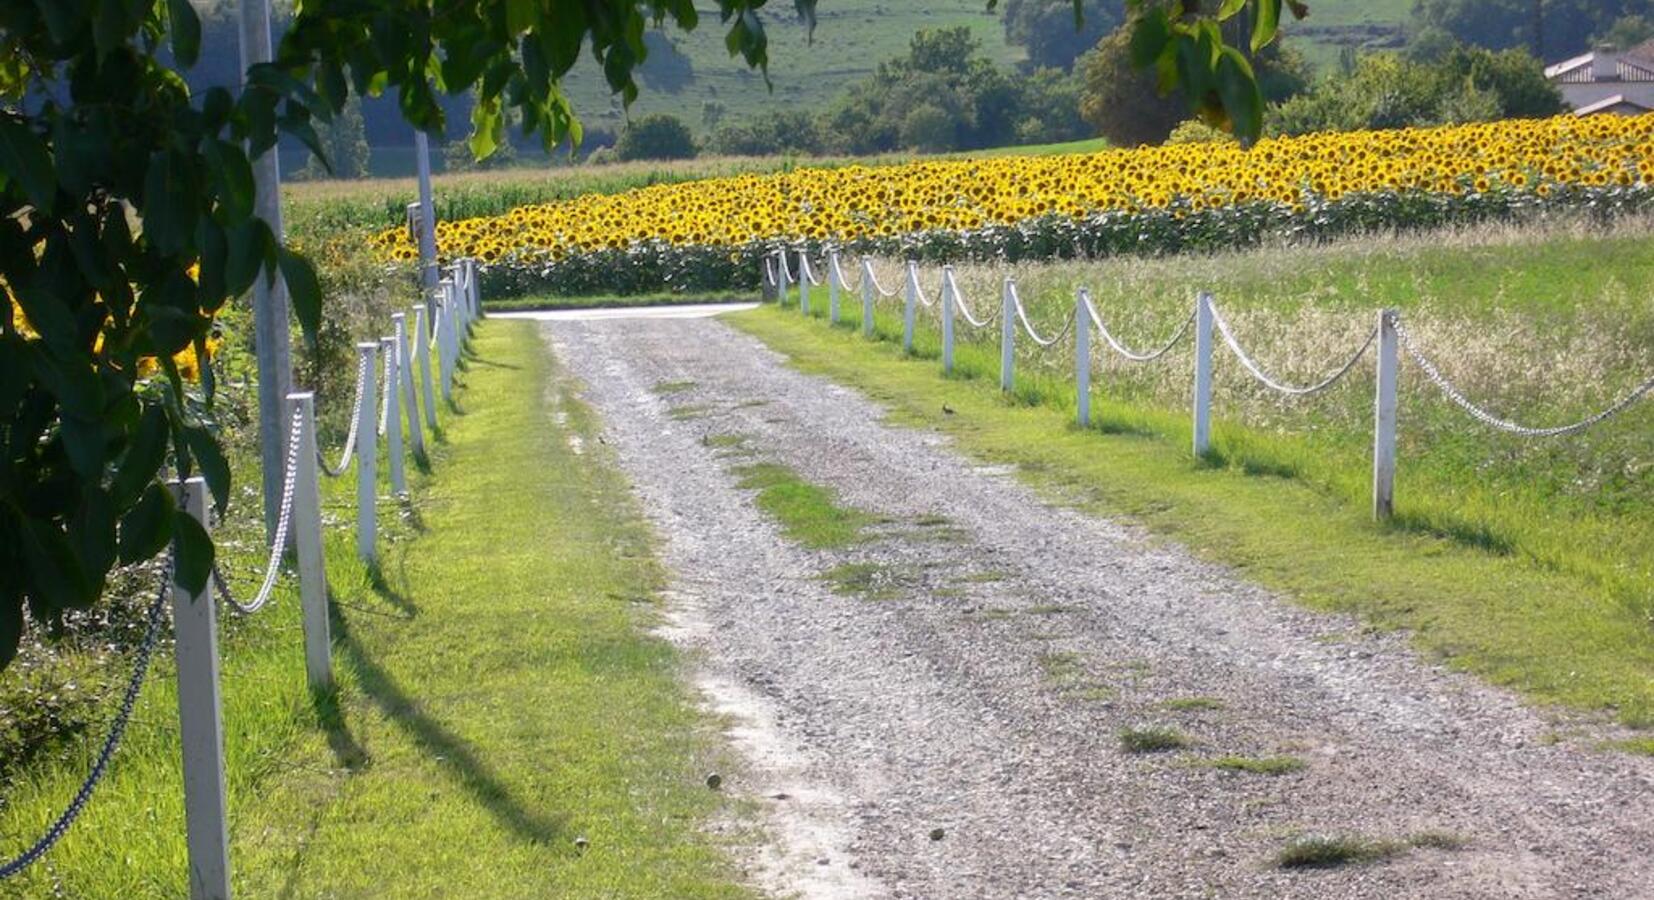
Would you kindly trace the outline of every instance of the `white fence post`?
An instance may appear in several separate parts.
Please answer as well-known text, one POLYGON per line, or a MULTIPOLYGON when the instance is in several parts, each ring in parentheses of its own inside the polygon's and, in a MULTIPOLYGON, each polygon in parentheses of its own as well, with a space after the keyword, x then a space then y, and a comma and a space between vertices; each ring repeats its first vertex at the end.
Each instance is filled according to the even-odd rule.
POLYGON ((864 256, 861 261, 862 273, 862 292, 863 296, 862 325, 863 336, 871 337, 874 332, 875 296, 877 289, 874 285, 874 280, 871 262, 864 256))
POLYGON ((778 306, 785 307, 787 300, 787 286, 785 256, 785 250, 777 250, 774 254, 773 262, 775 269, 776 299, 778 306))
POLYGON ((942 353, 944 374, 951 374, 953 369, 954 331, 954 285, 951 265, 944 265, 941 304, 942 335, 943 345, 942 353))
POLYGON ((322 540, 313 393, 297 392, 288 395, 289 402, 298 410, 302 432, 298 459, 291 520, 299 566, 302 620, 304 637, 307 679, 312 690, 325 691, 332 687, 331 645, 326 576, 322 540))
POLYGON ((916 309, 919 289, 918 282, 917 263, 913 260, 907 260, 907 282, 905 291, 903 349, 906 353, 912 351, 914 333, 916 309))
POLYGON ((359 559, 372 564, 376 557, 377 424, 378 398, 376 355, 379 346, 377 342, 361 342, 356 345, 366 367, 361 408, 358 414, 356 451, 358 463, 357 510, 357 547, 359 559))
POLYGON ((397 341, 393 335, 381 338, 381 347, 388 363, 389 375, 383 388, 386 432, 386 445, 392 491, 397 494, 407 493, 403 454, 403 439, 400 404, 400 364, 397 341))
MULTIPOLYGON (((172 591, 185 814, 189 873, 189 896, 194 900, 228 900, 230 893, 229 850, 223 732, 217 640, 216 607, 207 588, 194 595, 175 582, 172 591)), ((180 508, 206 527, 206 488, 204 479, 197 477, 172 486, 180 508)))
POLYGON ((1006 277, 1002 287, 1000 385, 1002 391, 1009 392, 1014 389, 1014 373, 1015 305, 1013 297, 1014 281, 1006 277))
POLYGON ((439 353, 439 371, 441 392, 444 400, 451 401, 452 391, 451 385, 453 369, 455 365, 452 300, 454 293, 452 281, 439 282, 439 294, 437 308, 437 341, 439 353))
POLYGON ((1210 413, 1212 382, 1212 352, 1213 322, 1211 306, 1212 298, 1208 292, 1199 292, 1196 301, 1195 337, 1195 366, 1193 392, 1193 452, 1198 457, 1203 456, 1210 450, 1210 413))
POLYGON ((800 313, 805 316, 809 316, 810 290, 810 272, 808 267, 807 252, 801 248, 798 253, 798 281, 800 290, 799 303, 800 313))
POLYGON ((421 288, 427 290, 435 286, 439 277, 435 231, 435 216, 433 195, 431 183, 430 156, 428 137, 424 131, 416 129, 414 137, 419 200, 421 211, 419 248, 420 246, 421 288))
POLYGON ((480 269, 478 260, 474 258, 467 258, 467 264, 470 270, 470 282, 472 289, 472 299, 474 310, 474 319, 480 321, 485 317, 482 301, 480 279, 480 269))
POLYGON ((1076 422, 1082 427, 1090 427, 1090 366, 1091 362, 1090 343, 1091 322, 1086 303, 1087 293, 1082 289, 1076 293, 1074 320, 1076 383, 1076 422))
POLYGON ((392 317, 399 382, 398 387, 402 392, 402 398, 406 407, 406 416, 412 452, 418 456, 424 456, 423 429, 420 419, 413 368, 413 355, 410 350, 405 313, 393 313, 392 317))
POLYGON ((1396 461, 1397 420, 1397 377, 1398 369, 1396 321, 1397 312, 1392 309, 1380 310, 1378 327, 1373 476, 1373 512, 1376 520, 1388 520, 1393 514, 1394 484, 1396 461))
POLYGON ((838 324, 839 318, 840 300, 839 296, 840 288, 838 277, 839 269, 838 254, 836 250, 829 250, 826 264, 829 296, 829 320, 832 325, 838 324))
POLYGON ((437 423, 430 355, 431 334, 427 325, 425 305, 420 304, 413 307, 415 315, 413 333, 415 359, 419 367, 423 398, 423 411, 426 424, 433 430, 433 438, 437 423))

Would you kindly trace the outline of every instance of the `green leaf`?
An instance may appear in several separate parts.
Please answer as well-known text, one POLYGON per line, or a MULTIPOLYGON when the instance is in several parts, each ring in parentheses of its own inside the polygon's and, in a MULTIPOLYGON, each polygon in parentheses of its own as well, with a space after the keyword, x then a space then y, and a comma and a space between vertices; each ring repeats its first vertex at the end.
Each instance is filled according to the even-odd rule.
POLYGON ((20 597, 8 595, 0 598, 0 670, 2 670, 14 659, 21 640, 23 627, 23 608, 20 597))
POLYGON ((202 142, 201 150, 208 163, 208 168, 220 206, 225 215, 227 224, 239 223, 253 213, 256 194, 254 176, 249 162, 240 148, 221 140, 209 138, 202 142))
POLYGON ((267 223, 257 218, 250 218, 226 232, 228 247, 224 276, 226 295, 239 297, 251 288, 267 258, 273 242, 273 236, 267 223))
POLYGON ((118 551, 120 561, 124 564, 150 559, 162 550, 172 536, 173 517, 176 508, 171 492, 161 484, 151 482, 137 501, 122 518, 119 526, 118 551))
POLYGON ((117 531, 115 510, 108 494, 94 484, 88 486, 83 493, 81 504, 69 528, 70 535, 86 570, 95 582, 102 581, 102 575, 114 564, 117 555, 116 542, 117 531))
POLYGON ((189 171, 189 161, 181 154, 170 150, 156 153, 150 161, 145 180, 142 212, 143 234, 152 247, 165 254, 178 254, 185 250, 193 234, 198 207, 195 183, 189 171))
POLYGON ((169 432, 167 418, 163 407, 157 403, 146 404, 136 430, 116 471, 111 487, 114 501, 119 509, 130 505, 146 487, 154 482, 156 474, 165 461, 169 432))
POLYGON ((183 510, 176 510, 172 515, 173 536, 175 544, 174 579, 177 584, 195 596, 205 592, 214 560, 215 549, 210 536, 200 522, 183 510))
POLYGON ((498 149, 503 128, 503 119, 498 98, 476 102, 473 108, 471 118, 473 129, 469 142, 469 146, 474 158, 479 161, 486 159, 498 149))
POLYGON ((167 4, 173 52, 178 62, 185 68, 193 67, 199 57, 201 38, 201 23, 189 0, 168 0, 167 4))
POLYGON ((1240 11, 1246 4, 1247 0, 1223 0, 1216 16, 1217 21, 1226 21, 1240 11))
POLYGON ((230 468, 216 438, 209 430, 201 426, 193 425, 184 427, 184 438, 190 452, 199 464, 201 472, 214 498, 214 505, 220 514, 228 503, 231 478, 230 468))
POLYGON ((533 0, 505 0, 507 31, 513 36, 528 30, 538 22, 538 4, 533 0))
POLYGON ((27 576, 36 593, 51 609, 83 608, 94 599, 92 586, 66 534, 51 519, 27 518, 23 533, 22 554, 28 570, 27 576))
POLYGON ((59 420, 61 441, 73 469, 81 478, 94 481, 102 476, 105 459, 105 435, 101 419, 87 418, 65 413, 59 420))
POLYGON ((1216 74, 1217 89, 1234 134, 1245 143, 1249 143, 1261 133, 1264 102, 1252 68, 1241 52, 1232 47, 1223 47, 1216 74))
POLYGON ((1164 9, 1156 8, 1138 18, 1133 28, 1130 43, 1131 58, 1134 66, 1141 68, 1147 67, 1163 57, 1166 46, 1171 40, 1170 24, 1164 9))
POLYGON ((1250 45, 1253 53, 1256 53, 1273 40, 1277 33, 1282 0, 1256 0, 1256 10, 1250 45))
POLYGON ((279 252, 280 269, 288 290, 293 309, 307 339, 313 342, 319 330, 322 301, 322 292, 316 272, 309 261, 283 247, 279 252))
POLYGON ((25 125, 17 121, 9 114, 0 114, 0 170, 18 182, 29 201, 42 212, 51 215, 55 204, 56 176, 44 142, 25 125))

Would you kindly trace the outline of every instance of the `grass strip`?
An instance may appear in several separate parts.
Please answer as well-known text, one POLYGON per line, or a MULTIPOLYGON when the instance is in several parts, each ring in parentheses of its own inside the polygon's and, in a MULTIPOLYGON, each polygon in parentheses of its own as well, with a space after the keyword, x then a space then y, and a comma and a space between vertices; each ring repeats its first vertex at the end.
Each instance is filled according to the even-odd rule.
MULTIPOLYGON (((381 513, 383 567, 372 571, 355 562, 348 506, 353 477, 329 483, 324 501, 339 692, 314 698, 305 689, 296 597, 288 585, 262 616, 225 629, 222 676, 235 892, 243 896, 363 897, 746 896, 706 823, 727 801, 704 786, 705 772, 718 765, 716 741, 685 695, 670 645, 645 634, 660 576, 623 480, 598 450, 593 417, 556 370, 532 322, 494 322, 480 331, 459 398, 464 413, 450 418, 433 453, 433 475, 412 475, 413 504, 381 513), (569 448, 571 433, 587 438, 584 455, 569 448), (552 404, 568 418, 556 425, 552 404)), ((6 889, 17 896, 178 897, 188 893, 171 659, 163 659, 108 783, 58 850, 6 889)), ((0 808, 0 848, 21 844, 66 800, 85 767, 79 760, 32 770, 0 808)))
POLYGON ((756 505, 780 523, 786 536, 808 548, 819 549, 842 547, 860 540, 862 528, 874 519, 864 512, 838 505, 834 493, 828 489, 803 480, 790 468, 780 464, 767 462, 735 467, 741 488, 757 490, 756 505))
MULTIPOLYGON (((1020 381, 1017 395, 1006 398, 991 381, 943 377, 933 362, 918 362, 887 341, 866 341, 848 327, 826 328, 793 312, 767 306, 725 318, 791 358, 795 367, 858 388, 890 409, 892 421, 947 433, 962 451, 986 462, 1015 465, 1018 476, 1058 501, 1100 514, 1124 515, 1312 608, 1358 614, 1377 627, 1409 629, 1419 647, 1437 658, 1543 701, 1616 712, 1630 726, 1654 725, 1654 653, 1647 620, 1611 600, 1587 576, 1549 569, 1519 555, 1503 555, 1454 540, 1375 525, 1369 512, 1288 475, 1190 458, 1185 431, 1125 420, 1098 409, 1098 428, 1080 429, 1071 424, 1073 389, 1031 378, 1020 381)), ((876 324, 880 335, 898 327, 882 317, 876 324)), ((1241 430, 1231 423, 1219 423, 1220 430, 1241 430)))

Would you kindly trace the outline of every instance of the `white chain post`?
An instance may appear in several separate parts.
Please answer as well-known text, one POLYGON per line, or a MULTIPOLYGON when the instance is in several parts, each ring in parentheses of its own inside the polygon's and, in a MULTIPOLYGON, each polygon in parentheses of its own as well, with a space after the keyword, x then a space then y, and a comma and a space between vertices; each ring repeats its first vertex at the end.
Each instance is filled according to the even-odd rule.
POLYGON ((439 367, 440 385, 442 396, 445 401, 452 401, 452 374, 454 366, 453 315, 452 306, 453 286, 451 281, 444 280, 438 285, 437 318, 437 342, 439 354, 439 367))
POLYGON ((1086 307, 1086 293, 1082 288, 1076 295, 1073 325, 1075 342, 1076 402, 1076 422, 1081 427, 1090 427, 1090 366, 1091 362, 1090 343, 1091 322, 1086 307))
POLYGON ((386 446, 392 492, 401 495, 407 492, 403 455, 403 430, 400 406, 400 383, 401 379, 398 343, 394 335, 381 338, 381 349, 386 355, 389 373, 386 383, 383 388, 386 420, 386 446))
POLYGON ((467 258, 466 262, 469 270, 469 284, 471 288, 471 299, 473 307, 473 319, 480 322, 484 317, 481 292, 479 262, 474 258, 467 258))
POLYGON ((379 346, 378 342, 362 342, 355 345, 366 366, 363 390, 363 399, 358 415, 358 444, 356 449, 358 466, 357 505, 357 553, 361 561, 372 564, 376 557, 376 514, 377 462, 376 419, 378 403, 376 356, 379 346))
MULTIPOLYGON (((195 595, 175 583, 172 592, 186 830, 191 900, 228 900, 230 893, 229 848, 216 610, 207 587, 195 595)), ((201 477, 171 484, 180 509, 206 527, 206 483, 201 477)))
POLYGON ((421 275, 421 289, 428 290, 436 285, 438 276, 438 266, 434 225, 435 215, 431 181, 429 138, 425 132, 416 129, 414 137, 420 210, 421 214, 419 240, 421 275))
POLYGON ((904 304, 904 317, 903 348, 904 352, 912 352, 916 310, 919 289, 918 282, 917 263, 913 260, 907 260, 907 280, 904 304))
POLYGON ((1206 455, 1210 448, 1210 415, 1212 380, 1212 355, 1213 321, 1211 305, 1212 299, 1208 292, 1200 292, 1196 299, 1195 326, 1195 364, 1193 394, 1193 452, 1198 457, 1206 455))
POLYGON ((830 250, 827 259, 827 273, 829 297, 829 323, 836 326, 839 320, 840 300, 839 265, 837 250, 830 250))
POLYGON ((1373 472, 1373 512, 1375 519, 1382 521, 1390 518, 1393 514, 1394 484, 1396 461, 1397 421, 1398 414, 1397 399, 1398 350, 1395 324, 1397 312, 1392 309, 1380 310, 1378 327, 1373 472))
POLYGON ((415 360, 419 367, 423 399, 423 411, 426 425, 432 429, 433 435, 437 426, 435 399, 431 369, 430 350, 431 337, 426 322, 426 308, 424 304, 419 304, 412 307, 415 315, 413 333, 415 360))
POLYGON ((875 287, 871 261, 864 257, 861 261, 862 274, 861 278, 862 290, 862 332, 865 337, 872 337, 874 330, 874 312, 877 287, 875 287))
POLYGON ((459 368, 464 346, 463 313, 459 306, 460 290, 458 284, 449 279, 445 294, 445 303, 448 309, 447 330, 449 345, 449 372, 450 392, 452 382, 459 368))
POLYGON ((808 269, 807 252, 802 248, 798 253, 798 281, 800 290, 799 301, 800 312, 804 316, 809 317, 810 287, 810 273, 808 269))
POLYGON ((787 286, 785 254, 785 250, 777 250, 774 255, 776 298, 778 306, 784 308, 787 303, 787 286))
POLYGON ((942 328, 942 358, 944 374, 951 374, 953 370, 954 330, 954 287, 951 264, 943 266, 942 274, 941 320, 942 328))
POLYGON ((1002 288, 1000 382, 1001 390, 1008 393, 1014 389, 1014 356, 1015 322, 1014 279, 1005 278, 1002 288))
POLYGON ((413 357, 409 340, 405 313, 393 313, 392 318, 402 400, 406 407, 406 417, 412 453, 418 456, 424 456, 423 428, 420 420, 413 366, 413 357))
POLYGON ((298 410, 302 435, 298 456, 291 525, 297 552, 300 580, 300 594, 308 685, 315 691, 326 691, 332 688, 331 644, 325 563, 322 540, 313 393, 296 392, 288 395, 289 402, 298 410))

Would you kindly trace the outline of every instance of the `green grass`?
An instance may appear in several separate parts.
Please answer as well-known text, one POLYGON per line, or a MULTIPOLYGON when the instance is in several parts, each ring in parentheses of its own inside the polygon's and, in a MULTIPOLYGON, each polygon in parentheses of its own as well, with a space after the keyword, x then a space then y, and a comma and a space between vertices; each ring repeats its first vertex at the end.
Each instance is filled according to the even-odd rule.
POLYGON ((1121 751, 1132 754, 1142 754, 1162 752, 1186 748, 1191 744, 1190 739, 1179 730, 1163 727, 1135 727, 1121 730, 1118 735, 1121 751))
POLYGON ((1401 854, 1409 848, 1404 842, 1384 841, 1354 836, 1308 836, 1293 840, 1278 852, 1274 861, 1276 866, 1284 869, 1327 868, 1375 862, 1401 854))
POLYGON ((829 569, 820 576, 835 593, 855 596, 869 600, 887 600, 898 599, 903 595, 905 586, 901 573, 887 565, 861 562, 839 564, 829 569))
POLYGON ((1287 756, 1252 757, 1233 755, 1228 755, 1206 760, 1202 760, 1197 764, 1222 770, 1277 776, 1302 771, 1307 766, 1301 759, 1287 756))
MULTIPOLYGON (((1584 444, 1544 444, 1530 457, 1432 406, 1416 381, 1409 387, 1396 524, 1378 527, 1371 520, 1359 420, 1370 420, 1370 388, 1349 387, 1346 412, 1298 424, 1265 418, 1266 428, 1249 427, 1219 411, 1212 459, 1190 458, 1187 414, 1159 403, 1187 392, 1179 377, 1133 387, 1128 374, 1111 371, 1093 381, 1112 392, 1094 401, 1094 429, 1076 429, 1064 354, 1054 352, 1043 370, 1024 357, 1013 397, 997 391, 997 346, 963 343, 956 351, 956 376, 943 379, 933 363, 940 342, 932 329, 921 329, 912 355, 901 352, 899 311, 877 313, 874 342, 859 337, 859 305, 849 305, 840 328, 831 330, 771 307, 726 317, 787 355, 800 368, 860 389, 892 409, 894 421, 948 433, 963 451, 985 462, 1015 465, 1020 476, 1061 501, 1104 514, 1128 516, 1313 608, 1360 614, 1375 628, 1408 628, 1417 644, 1433 656, 1544 701, 1615 711, 1628 725, 1654 724, 1654 515, 1654 467, 1642 466, 1654 405, 1646 403, 1584 444), (1578 460, 1592 449, 1630 467, 1619 480, 1581 477, 1578 460)), ((1387 305, 1433 306, 1426 298, 1452 297, 1452 309, 1484 316, 1474 326, 1503 334, 1596 334, 1599 320, 1620 322, 1625 342, 1654 333, 1654 316, 1618 316, 1654 285, 1654 252, 1646 238, 1580 235, 1489 243, 1433 240, 1259 253, 1089 269, 1109 278, 1094 288, 1131 292, 1132 303, 1160 319, 1183 305, 1193 284, 1218 280, 1219 294, 1241 313, 1387 305)), ((1028 288, 1050 323, 1064 275, 1028 288)), ((1126 309, 1122 296, 1104 309, 1126 309)), ((1558 382, 1557 365, 1543 377, 1558 382)))
MULTIPOLYGON (((383 578, 375 578, 354 560, 349 529, 331 528, 327 542, 339 694, 315 700, 305 691, 295 592, 285 584, 269 609, 250 621, 225 625, 222 656, 232 860, 239 896, 365 897, 742 896, 733 870, 704 824, 728 802, 702 783, 717 754, 715 739, 679 684, 679 666, 668 644, 645 635, 660 578, 646 532, 621 478, 602 458, 569 450, 565 428, 593 438, 596 426, 528 323, 492 323, 481 331, 460 398, 465 414, 447 420, 430 476, 414 475, 412 509, 382 518, 383 578), (551 425, 547 382, 554 378, 557 408, 569 412, 568 426, 551 425)), ((143 692, 135 722, 108 780, 64 842, 0 896, 179 897, 187 891, 171 660, 165 656, 143 692)), ((84 752, 31 767, 9 788, 0 817, 0 844, 9 854, 66 801, 87 766, 84 752)), ((328 485, 324 502, 333 516, 354 489, 348 478, 328 485)))
POLYGON ((1160 704, 1164 708, 1177 711, 1211 711, 1225 708, 1224 702, 1216 698, 1201 696, 1192 696, 1168 699, 1160 704))
POLYGON ((757 463, 735 468, 740 487, 757 491, 756 504, 763 511, 777 520, 788 538, 812 549, 834 548, 848 545, 862 539, 862 530, 873 518, 863 512, 837 505, 835 494, 828 489, 805 481, 789 468, 778 463, 757 463))

